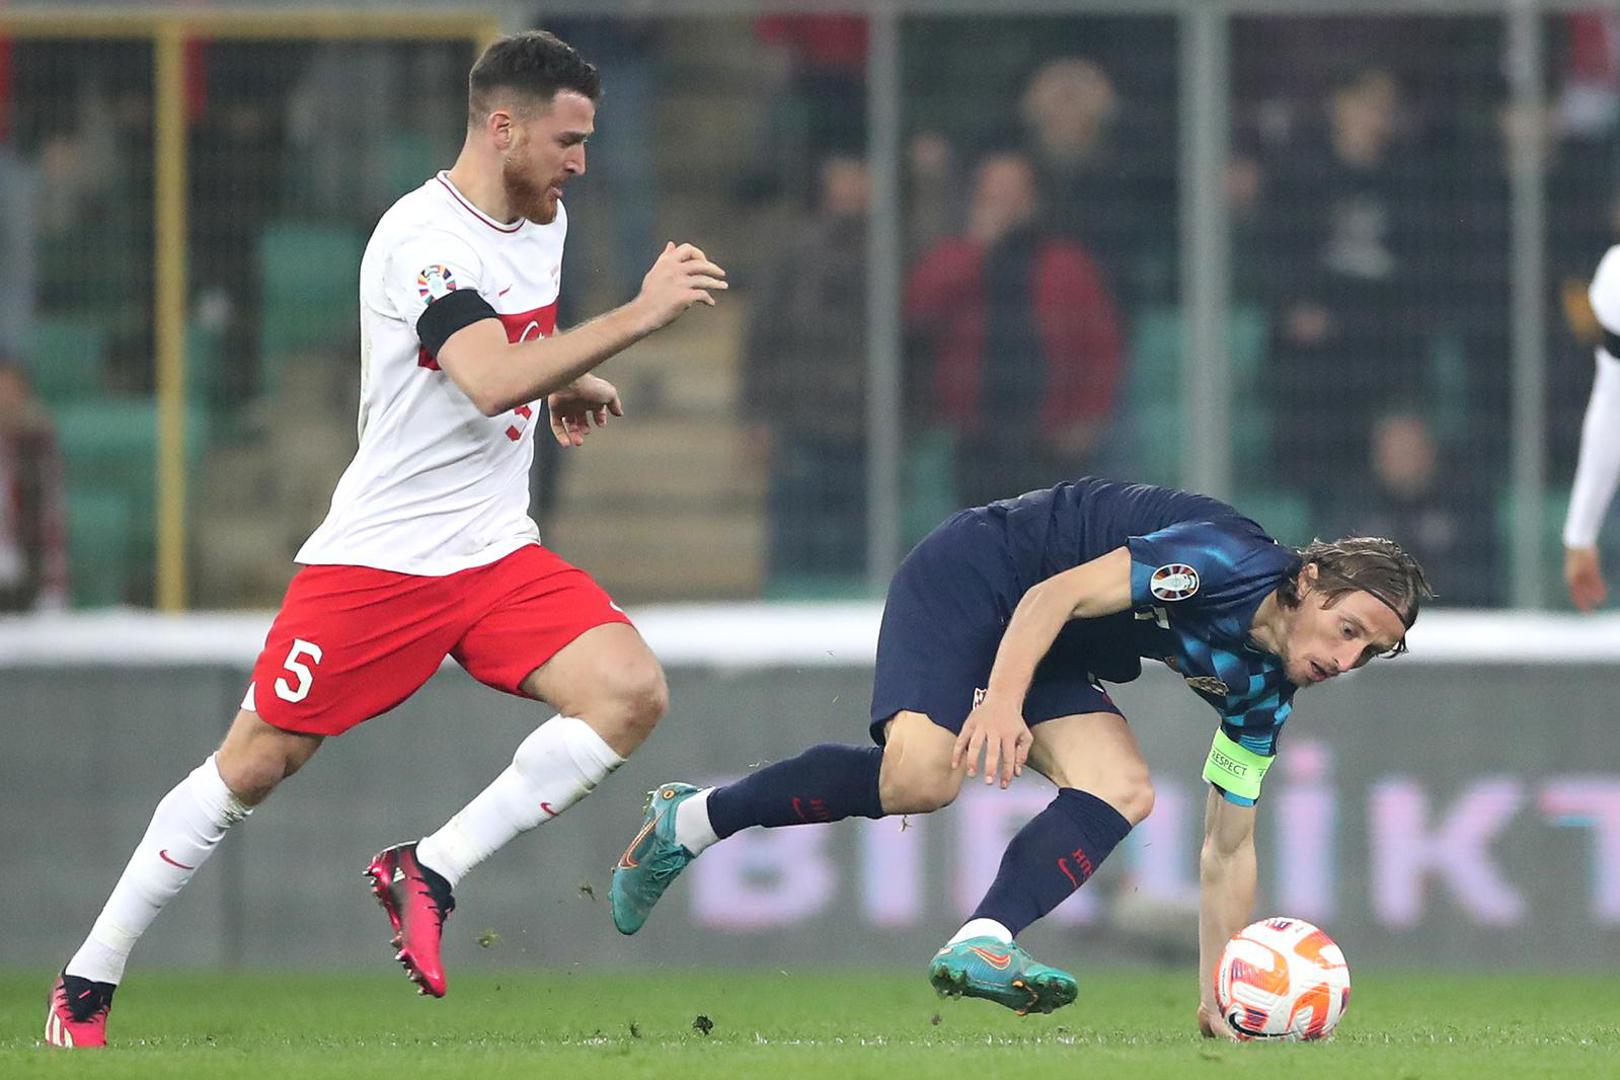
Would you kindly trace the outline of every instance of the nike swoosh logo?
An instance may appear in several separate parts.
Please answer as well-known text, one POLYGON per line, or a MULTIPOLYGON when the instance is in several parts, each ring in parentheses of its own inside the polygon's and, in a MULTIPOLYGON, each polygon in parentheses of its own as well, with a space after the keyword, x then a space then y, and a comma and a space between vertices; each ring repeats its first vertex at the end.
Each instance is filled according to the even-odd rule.
POLYGON ((159 851, 160 859, 176 867, 186 870, 194 870, 195 866, 189 866, 179 862, 170 856, 165 848, 159 851))
POLYGON ((970 946, 969 950, 979 956, 998 970, 1006 970, 1010 964, 1012 954, 996 954, 977 946, 970 946))
POLYGON ((497 293, 497 298, 503 297, 515 286, 513 285, 509 285, 501 290, 497 293))
POLYGON ((625 850, 618 863, 619 868, 628 870, 636 868, 640 863, 632 856, 635 850, 654 828, 656 824, 656 818, 647 821, 625 850))
POLYGON ((553 810, 549 803, 549 802, 542 801, 540 804, 540 808, 543 812, 552 817, 557 816, 557 811, 553 810))

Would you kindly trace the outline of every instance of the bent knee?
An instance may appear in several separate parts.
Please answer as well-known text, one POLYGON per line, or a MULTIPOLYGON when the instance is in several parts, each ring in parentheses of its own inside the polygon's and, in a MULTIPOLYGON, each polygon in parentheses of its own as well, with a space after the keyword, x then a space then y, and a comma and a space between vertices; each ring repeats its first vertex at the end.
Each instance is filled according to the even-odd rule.
POLYGON ((601 724, 611 732, 610 742, 625 741, 633 745, 645 739, 668 710, 669 696, 667 681, 660 665, 649 655, 617 666, 599 685, 595 700, 580 712, 585 718, 601 724))
POLYGON ((883 809, 889 813, 930 813, 950 805, 958 795, 962 779, 962 772, 948 769, 888 768, 889 760, 886 755, 885 766, 880 775, 880 797, 883 809))
POLYGON ((1115 809, 1134 827, 1149 817, 1154 807, 1155 795, 1153 784, 1149 775, 1144 772, 1137 776, 1123 778, 1120 784, 1099 795, 1115 809))

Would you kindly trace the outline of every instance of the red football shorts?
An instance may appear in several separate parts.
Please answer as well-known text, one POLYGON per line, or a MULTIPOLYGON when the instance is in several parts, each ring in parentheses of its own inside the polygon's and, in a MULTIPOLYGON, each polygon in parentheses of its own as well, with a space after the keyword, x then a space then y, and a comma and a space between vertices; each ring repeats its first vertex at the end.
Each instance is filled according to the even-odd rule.
POLYGON ((244 706, 278 729, 311 734, 337 735, 402 703, 432 676, 448 654, 481 683, 521 697, 520 682, 568 644, 594 626, 631 621, 589 575, 540 545, 529 545, 491 564, 440 577, 417 576, 357 566, 305 566, 294 577, 256 664, 244 706))

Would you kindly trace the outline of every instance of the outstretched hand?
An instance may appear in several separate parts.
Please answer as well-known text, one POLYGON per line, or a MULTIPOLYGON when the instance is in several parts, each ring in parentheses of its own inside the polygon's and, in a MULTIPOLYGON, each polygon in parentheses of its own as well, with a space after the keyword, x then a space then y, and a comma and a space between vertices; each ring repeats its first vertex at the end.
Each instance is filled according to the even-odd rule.
POLYGON ((725 270, 709 260, 702 250, 691 244, 676 245, 672 240, 666 246, 644 278, 639 294, 633 302, 643 307, 649 321, 649 329, 656 330, 670 323, 693 304, 699 302, 714 306, 715 302, 712 291, 728 289, 725 270))
POLYGON ((1564 577, 1572 601, 1578 609, 1584 612, 1593 610, 1604 602, 1607 590, 1602 571, 1599 553, 1595 547, 1566 548, 1564 563, 1564 577))
POLYGON ((606 425, 609 415, 621 417, 625 414, 617 389, 609 381, 587 373, 568 386, 548 396, 547 403, 551 429, 558 443, 563 446, 581 446, 590 431, 592 423, 599 428, 606 425))
POLYGON ((1240 1041, 1216 1010, 1201 1002, 1197 1011, 1198 1028, 1205 1038, 1222 1038, 1232 1042, 1240 1041))
POLYGON ((986 696, 970 712, 954 745, 952 759, 953 771, 967 761, 967 777, 975 776, 982 752, 984 783, 993 784, 999 775, 1000 786, 1004 789, 1008 787, 1013 777, 1021 773, 1034 739, 1018 708, 1009 706, 999 699, 986 696))

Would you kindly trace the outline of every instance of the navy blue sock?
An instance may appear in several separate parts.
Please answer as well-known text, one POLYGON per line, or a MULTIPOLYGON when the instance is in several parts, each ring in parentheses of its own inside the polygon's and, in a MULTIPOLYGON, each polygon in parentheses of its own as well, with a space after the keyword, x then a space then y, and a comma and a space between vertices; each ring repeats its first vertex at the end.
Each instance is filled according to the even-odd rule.
POLYGON ((854 816, 877 818, 884 816, 877 788, 883 753, 880 747, 860 747, 837 744, 820 744, 791 759, 762 768, 737 781, 711 791, 707 803, 709 819, 717 837, 724 838, 748 826, 774 827, 834 821, 854 816))
POLYGON ((1080 887, 1131 829, 1130 823, 1109 804, 1088 792, 1062 787, 1056 798, 1017 833, 1006 850, 995 880, 971 917, 992 919, 1006 926, 1014 936, 1046 914, 1080 887))

